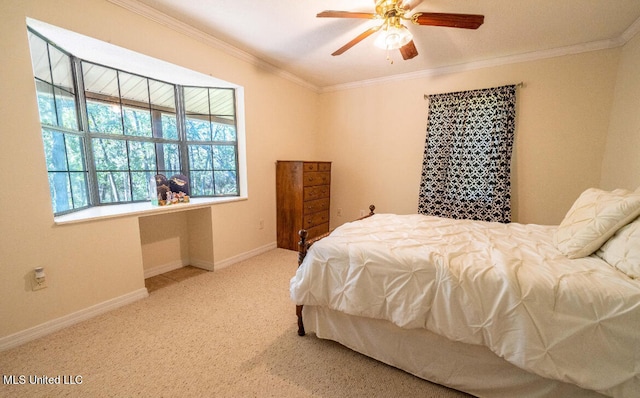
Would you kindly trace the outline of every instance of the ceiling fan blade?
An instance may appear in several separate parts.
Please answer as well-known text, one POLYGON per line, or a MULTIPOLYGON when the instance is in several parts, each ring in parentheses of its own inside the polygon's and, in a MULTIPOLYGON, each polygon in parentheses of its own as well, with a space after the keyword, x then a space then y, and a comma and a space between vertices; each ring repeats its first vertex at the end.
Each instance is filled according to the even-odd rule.
POLYGON ((414 43, 412 39, 410 42, 403 46, 399 49, 402 56, 404 60, 408 60, 413 58, 418 55, 418 53, 414 43))
POLYGON ((373 27, 362 33, 358 36, 333 53, 330 55, 335 56, 340 55, 358 43, 366 38, 380 29, 380 26, 375 26, 377 27, 373 27))
POLYGON ((411 17, 413 23, 420 25, 439 26, 460 28, 469 29, 476 29, 484 23, 484 15, 466 14, 438 13, 422 13, 418 12, 411 17))
POLYGON ((398 4, 398 7, 407 11, 409 11, 413 9, 423 1, 424 0, 400 0, 398 4))
POLYGON ((321 12, 317 14, 317 17, 345 18, 353 18, 374 19, 377 15, 373 13, 359 12, 338 11, 332 10, 327 10, 321 12))

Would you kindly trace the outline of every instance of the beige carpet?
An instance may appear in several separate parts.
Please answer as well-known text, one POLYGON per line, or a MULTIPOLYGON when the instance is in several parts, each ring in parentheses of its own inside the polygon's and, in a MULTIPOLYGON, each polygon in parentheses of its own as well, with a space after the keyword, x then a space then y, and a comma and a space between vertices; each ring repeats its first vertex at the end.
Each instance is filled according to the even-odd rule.
POLYGON ((0 367, 3 377, 0 392, 1 397, 326 397, 464 397, 468 395, 425 381, 356 353, 334 342, 318 339, 313 335, 297 337, 295 311, 288 294, 288 283, 297 266, 297 252, 277 249, 215 272, 178 272, 164 280, 155 277, 150 297, 16 348, 0 353, 0 367), (82 382, 74 385, 29 384, 32 377, 43 375, 82 382), (24 376, 25 385, 4 384, 6 375, 24 376))

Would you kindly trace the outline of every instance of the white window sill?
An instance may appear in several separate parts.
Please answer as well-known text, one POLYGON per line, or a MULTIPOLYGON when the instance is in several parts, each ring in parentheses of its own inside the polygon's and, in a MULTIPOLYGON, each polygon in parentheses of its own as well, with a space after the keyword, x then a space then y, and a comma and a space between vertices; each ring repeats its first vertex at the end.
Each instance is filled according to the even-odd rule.
POLYGON ((98 206, 88 209, 60 216, 53 217, 56 225, 61 225, 85 222, 104 219, 128 216, 143 216, 190 210, 200 208, 206 207, 217 204, 247 200, 247 197, 224 197, 222 198, 192 198, 189 203, 178 204, 166 206, 155 206, 148 202, 142 202, 136 203, 105 206, 98 206))

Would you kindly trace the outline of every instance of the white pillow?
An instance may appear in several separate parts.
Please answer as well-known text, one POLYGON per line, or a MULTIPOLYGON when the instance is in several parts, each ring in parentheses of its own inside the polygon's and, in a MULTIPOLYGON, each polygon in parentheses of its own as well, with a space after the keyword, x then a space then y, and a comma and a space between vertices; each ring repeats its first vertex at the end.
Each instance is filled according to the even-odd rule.
POLYGON ((600 257, 608 263, 626 274, 630 277, 640 279, 640 218, 623 227, 618 231, 607 241, 602 246, 596 253, 600 257))
POLYGON ((587 256, 594 252, 619 229, 630 222, 640 214, 640 192, 635 192, 619 189, 610 192, 595 188, 590 188, 583 192, 574 203, 559 226, 554 237, 556 246, 559 250, 570 258, 579 258, 587 256))

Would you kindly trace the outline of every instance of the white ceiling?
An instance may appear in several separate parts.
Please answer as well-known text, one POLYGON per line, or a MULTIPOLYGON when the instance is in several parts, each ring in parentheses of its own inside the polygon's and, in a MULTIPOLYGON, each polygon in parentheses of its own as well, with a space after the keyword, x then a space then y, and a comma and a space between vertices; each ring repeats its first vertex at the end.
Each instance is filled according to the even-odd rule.
POLYGON ((379 21, 362 19, 315 18, 317 13, 326 10, 360 11, 373 12, 375 0, 277 0, 273 1, 247 0, 109 0, 114 3, 157 15, 165 14, 164 22, 178 21, 227 43, 319 89, 377 79, 385 79, 400 75, 427 73, 454 68, 465 68, 618 46, 640 31, 640 0, 425 0, 413 11, 479 14, 485 15, 485 23, 477 30, 409 25, 419 56, 405 62, 397 51, 390 52, 392 63, 387 59, 386 51, 373 47, 374 35, 364 40, 340 56, 330 56, 333 52, 379 21))

